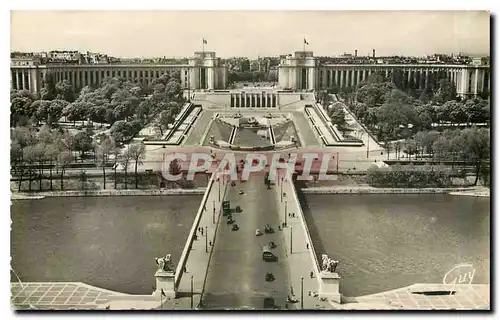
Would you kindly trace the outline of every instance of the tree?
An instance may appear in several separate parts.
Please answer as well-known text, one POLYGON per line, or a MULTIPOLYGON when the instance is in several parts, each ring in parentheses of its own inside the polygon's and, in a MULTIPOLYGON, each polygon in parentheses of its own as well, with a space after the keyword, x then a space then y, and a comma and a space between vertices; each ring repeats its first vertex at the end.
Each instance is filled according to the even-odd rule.
POLYGON ((34 146, 34 156, 38 164, 39 184, 39 190, 42 191, 42 190, 43 168, 46 157, 46 149, 47 145, 45 143, 42 142, 38 143, 34 146))
POLYGON ((363 85, 357 90, 356 94, 356 98, 358 102, 364 103, 370 107, 380 105, 384 103, 387 95, 391 90, 395 88, 394 84, 386 82, 372 82, 368 81, 367 83, 363 85))
POLYGON ((81 189, 84 190, 86 189, 86 183, 88 179, 88 176, 85 170, 81 170, 79 174, 79 179, 81 183, 81 189))
POLYGON ((39 130, 38 135, 38 141, 41 142, 42 142, 47 144, 52 142, 53 140, 53 135, 51 129, 46 125, 42 125, 39 130))
POLYGON ((51 103, 51 101, 38 100, 34 102, 33 103, 31 107, 30 105, 30 109, 32 109, 32 121, 36 124, 38 125, 41 121, 45 121, 47 119, 49 110, 51 103))
POLYGON ((26 97, 16 97, 11 100, 11 106, 10 108, 11 114, 10 118, 11 126, 15 126, 24 118, 28 118, 28 119, 32 117, 32 110, 31 108, 32 100, 26 97))
POLYGON ((117 174, 118 160, 121 153, 120 149, 115 145, 115 146, 110 152, 111 156, 112 154, 114 158, 114 163, 113 167, 114 171, 114 185, 115 191, 117 188, 117 174))
POLYGON ((433 102, 435 103, 442 104, 446 102, 446 101, 455 100, 457 99, 457 96, 456 87, 454 83, 449 81, 447 78, 444 78, 439 81, 439 88, 436 94, 435 94, 433 102))
POLYGON ((128 168, 130 165, 132 158, 130 154, 130 146, 128 146, 128 149, 124 151, 124 152, 121 157, 120 162, 120 163, 123 167, 125 175, 125 189, 127 189, 127 178, 128 168))
MULTIPOLYGON (((60 149, 64 151, 65 149, 72 156, 73 156, 73 152, 75 149, 75 138, 68 130, 64 130, 62 136, 62 137, 59 141, 60 149)), ((76 160, 76 155, 75 157, 75 162, 76 160)))
POLYGON ((411 104, 409 97, 399 90, 393 90, 394 92, 387 96, 386 101, 380 108, 377 115, 377 122, 385 134, 396 135, 396 130, 401 125, 407 127, 408 124, 414 123, 416 118, 417 118, 415 108, 411 104))
POLYGON ((476 186, 485 160, 490 160, 490 131, 487 129, 479 129, 474 126, 472 128, 464 129, 463 132, 466 144, 465 147, 465 151, 471 158, 475 164, 476 168, 475 172, 476 176, 474 183, 476 186))
POLYGON ((22 158, 23 149, 22 149, 20 144, 15 140, 12 140, 11 142, 10 157, 11 165, 13 169, 17 172, 19 179, 19 185, 18 189, 19 193, 21 191, 21 187, 24 169, 23 167, 22 158), (19 166, 17 165, 20 164, 19 166))
POLYGON ((57 93, 57 91, 55 81, 54 74, 50 73, 47 73, 45 77, 44 86, 42 89, 41 96, 40 98, 43 100, 52 100, 56 97, 57 93))
POLYGON ((434 157, 438 159, 445 159, 447 154, 449 153, 451 149, 450 140, 448 139, 443 135, 439 135, 432 145, 432 148, 434 152, 434 157))
POLYGON ((329 116, 331 120, 331 122, 341 128, 345 127, 346 123, 345 118, 345 114, 343 108, 339 106, 334 105, 329 111, 329 116))
POLYGON ((143 102, 142 100, 136 110, 136 116, 140 119, 144 121, 148 121, 151 114, 152 110, 153 109, 149 100, 144 100, 143 102))
POLYGON ((446 101, 443 105, 443 107, 449 119, 452 123, 462 123, 466 121, 467 119, 466 113, 464 112, 464 108, 462 103, 452 100, 448 101, 446 101))
POLYGON ((114 123, 110 129, 110 133, 116 142, 122 142, 126 141, 132 137, 132 129, 129 123, 123 120, 119 120, 114 123))
POLYGON ((82 157, 86 152, 92 150, 92 140, 93 142, 91 135, 88 134, 88 132, 79 132, 75 135, 74 140, 74 147, 75 151, 79 151, 82 157))
POLYGON ((52 142, 46 145, 45 153, 46 159, 47 160, 48 160, 50 165, 49 169, 50 189, 52 192, 53 188, 53 177, 52 173, 53 167, 54 162, 57 161, 58 157, 60 153, 59 147, 56 143, 52 142))
POLYGON ((410 159, 411 161, 411 156, 417 153, 418 151, 418 146, 417 142, 413 139, 407 139, 405 142, 404 152, 408 154, 409 161, 410 159))
POLYGON ((465 117, 468 122, 477 123, 486 123, 489 119, 489 113, 488 102, 485 100, 476 98, 472 99, 468 99, 464 104, 464 109, 465 117))
POLYGON ((33 165, 36 163, 37 159, 37 152, 35 148, 35 146, 30 145, 23 149, 23 158, 25 162, 28 166, 29 178, 29 191, 32 191, 32 185, 33 165))
POLYGON ((141 161, 145 159, 145 145, 141 143, 139 144, 133 144, 131 145, 129 150, 128 151, 129 156, 130 155, 131 159, 135 161, 135 187, 137 190, 138 186, 138 165, 142 165, 144 163, 141 161))
POLYGON ((92 108, 91 109, 89 113, 89 119, 94 122, 101 123, 101 124, 105 122, 106 122, 106 115, 107 111, 106 107, 101 105, 102 106, 95 106, 92 108))
POLYGON ((46 123, 52 127, 54 127, 58 123, 62 115, 62 113, 65 107, 69 104, 67 101, 63 100, 52 100, 47 112, 47 118, 45 119, 46 123))
POLYGON ((67 151, 66 151, 59 153, 57 160, 60 172, 60 186, 61 190, 64 190, 64 182, 63 184, 64 175, 66 168, 71 162, 73 157, 71 153, 67 151))
POLYGON ((167 84, 165 88, 165 93, 166 97, 168 100, 172 100, 178 97, 182 93, 182 89, 180 83, 176 80, 170 80, 167 84))
POLYGON ((75 100, 75 96, 73 87, 69 81, 67 80, 61 80, 55 85, 57 95, 56 98, 58 99, 65 100, 69 102, 73 102, 75 100))
POLYGON ((160 135, 163 136, 164 132, 164 130, 168 129, 169 124, 173 123, 175 119, 175 118, 170 110, 165 110, 160 113, 159 121, 158 121, 157 125, 160 131, 160 135))
POLYGON ((171 101, 166 104, 166 110, 170 110, 173 116, 175 117, 181 110, 181 106, 177 102, 171 101))
POLYGON ((99 145, 98 146, 97 152, 98 156, 98 164, 102 167, 103 175, 103 189, 106 189, 106 172, 105 170, 107 162, 107 159, 109 155, 115 147, 115 144, 113 139, 106 135, 106 136, 102 138, 99 145))
POLYGON ((75 102, 68 105, 64 108, 62 112, 62 116, 66 117, 69 121, 73 121, 75 126, 76 125, 76 121, 84 121, 85 119, 86 113, 87 115, 86 105, 80 102, 75 102))

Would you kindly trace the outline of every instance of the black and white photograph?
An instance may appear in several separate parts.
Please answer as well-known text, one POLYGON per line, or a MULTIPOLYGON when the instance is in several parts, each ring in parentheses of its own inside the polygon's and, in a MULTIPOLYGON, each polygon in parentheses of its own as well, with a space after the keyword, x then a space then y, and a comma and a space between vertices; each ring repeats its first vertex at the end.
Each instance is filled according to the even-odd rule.
POLYGON ((119 10, 118 2, 115 10, 10 10, 10 110, 9 114, 10 174, 10 248, 10 306, 15 312, 46 311, 201 311, 379 311, 491 310, 491 254, 492 112, 491 12, 484 10, 423 11, 255 10, 119 10))

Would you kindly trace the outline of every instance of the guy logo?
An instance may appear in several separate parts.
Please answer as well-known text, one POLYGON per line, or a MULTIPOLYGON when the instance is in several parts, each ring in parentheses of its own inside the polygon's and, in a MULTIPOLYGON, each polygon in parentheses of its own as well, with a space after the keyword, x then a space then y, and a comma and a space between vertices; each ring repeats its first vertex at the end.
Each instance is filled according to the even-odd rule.
POLYGON ((454 291, 456 284, 471 284, 473 280, 476 271, 472 264, 463 263, 456 266, 446 273, 443 279, 443 284, 453 284, 452 290, 450 290, 450 295, 454 291))

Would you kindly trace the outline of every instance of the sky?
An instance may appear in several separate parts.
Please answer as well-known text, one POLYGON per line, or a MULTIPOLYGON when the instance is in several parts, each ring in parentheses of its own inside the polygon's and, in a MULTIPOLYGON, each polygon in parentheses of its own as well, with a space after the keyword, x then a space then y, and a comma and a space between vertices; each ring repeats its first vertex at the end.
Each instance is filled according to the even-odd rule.
POLYGON ((246 56, 251 57, 281 55, 303 49, 303 38, 310 44, 304 49, 313 51, 315 56, 333 56, 358 51, 358 55, 369 55, 375 48, 377 56, 397 55, 420 56, 436 53, 456 53, 461 52, 474 55, 488 55, 490 51, 490 14, 485 11, 11 11, 11 51, 31 52, 57 50, 71 50, 99 52, 118 57, 190 57, 196 51, 202 51, 202 38, 207 39, 204 51, 215 51, 218 57, 246 56))

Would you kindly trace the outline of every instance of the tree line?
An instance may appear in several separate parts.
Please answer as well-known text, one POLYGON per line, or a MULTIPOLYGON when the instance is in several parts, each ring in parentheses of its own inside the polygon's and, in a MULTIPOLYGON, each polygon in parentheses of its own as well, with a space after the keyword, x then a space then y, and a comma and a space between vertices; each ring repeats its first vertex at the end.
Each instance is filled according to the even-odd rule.
MULTIPOLYGON (((130 166, 134 166, 135 180, 135 188, 138 188, 138 167, 145 158, 145 145, 141 143, 135 143, 130 145, 122 152, 111 136, 104 134, 99 135, 96 139, 80 138, 78 135, 74 136, 66 130, 51 129, 48 125, 43 125, 38 132, 34 127, 16 127, 11 129, 11 162, 13 175, 18 179, 18 191, 21 191, 22 182, 28 180, 28 190, 32 192, 32 181, 38 181, 39 191, 43 191, 42 179, 49 179, 49 190, 55 190, 55 180, 59 180, 59 190, 64 190, 65 174, 75 160, 74 151, 85 153, 88 149, 92 149, 95 164, 102 169, 103 188, 106 189, 106 168, 114 168, 114 187, 117 188, 117 166, 121 165, 124 171, 125 179, 125 188, 127 188, 127 177, 130 166)), ((85 171, 79 171, 80 176, 85 175, 85 171)))
MULTIPOLYGON (((54 172, 60 179, 60 189, 64 190, 64 175, 72 163, 76 163, 78 153, 82 160, 89 155, 93 158, 93 163, 102 167, 104 189, 106 185, 105 167, 115 167, 115 188, 116 186, 116 164, 122 164, 126 176, 131 164, 135 162, 136 188, 138 184, 137 166, 143 163, 145 146, 141 144, 132 144, 121 154, 119 146, 130 140, 148 123, 153 122, 163 136, 163 131, 174 122, 184 100, 179 78, 166 74, 154 80, 149 86, 132 83, 120 77, 107 78, 102 81, 99 87, 86 86, 78 94, 66 79, 54 84, 49 74, 39 95, 25 90, 11 90, 11 162, 14 175, 19 179, 19 191, 24 178, 29 179, 29 191, 35 176, 39 181, 39 189, 42 190, 42 180, 47 174, 50 181, 50 190, 53 189, 54 172), (110 126, 109 134, 95 134, 93 122, 110 126), (75 134, 73 129, 67 130, 61 123, 62 118, 72 123, 78 130, 75 134), (75 126, 81 121, 81 126, 75 126)), ((127 187, 127 178, 124 185, 127 187)))
POLYGON ((420 131, 408 139, 391 144, 386 142, 385 146, 388 152, 393 151, 399 160, 402 152, 406 153, 409 161, 418 159, 425 160, 433 160, 439 162, 461 163, 465 165, 471 165, 474 169, 475 178, 474 185, 478 183, 479 177, 483 178, 484 184, 489 184, 491 150, 490 143, 490 130, 485 128, 478 128, 475 126, 461 130, 457 129, 452 130, 448 129, 441 133, 436 131, 420 131))

